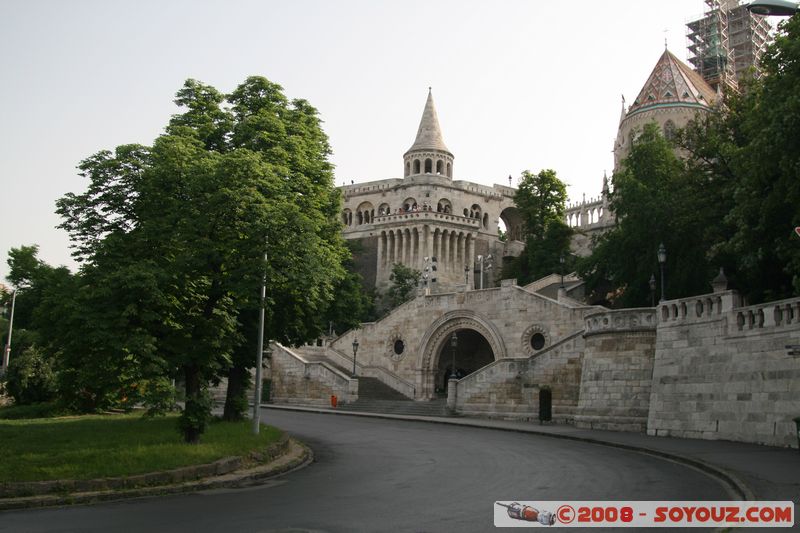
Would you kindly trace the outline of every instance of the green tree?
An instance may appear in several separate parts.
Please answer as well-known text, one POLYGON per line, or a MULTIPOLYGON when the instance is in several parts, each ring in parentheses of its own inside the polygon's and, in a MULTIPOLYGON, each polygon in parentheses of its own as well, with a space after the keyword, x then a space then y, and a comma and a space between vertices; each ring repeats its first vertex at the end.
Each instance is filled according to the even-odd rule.
POLYGON ((572 259, 569 252, 572 230, 564 223, 565 205, 567 196, 565 184, 560 181, 554 170, 542 170, 536 175, 526 170, 522 174, 519 186, 515 195, 515 201, 525 224, 525 247, 521 255, 503 266, 503 278, 516 278, 519 284, 523 285, 572 265, 572 259), (561 261, 562 257, 567 263, 562 266, 561 261))
POLYGON ((226 415, 240 415, 248 368, 256 362, 252 334, 262 276, 266 273, 268 290, 266 306, 268 338, 294 344, 319 334, 319 318, 343 272, 341 265, 345 252, 337 220, 339 201, 328 157, 330 150, 314 109, 303 100, 288 102, 278 86, 261 77, 250 77, 227 98, 232 110, 226 111, 218 91, 189 79, 175 101, 187 111, 172 118, 166 132, 151 147, 121 146, 114 152, 101 152, 83 162, 80 170, 92 181, 86 194, 65 196, 59 203, 59 211, 76 244, 76 253, 96 275, 102 288, 119 272, 126 272, 134 282, 121 287, 137 297, 146 289, 145 305, 130 304, 123 309, 124 326, 150 337, 129 337, 137 349, 130 350, 123 334, 123 346, 112 345, 109 351, 123 359, 128 354, 147 363, 142 379, 154 379, 177 372, 186 384, 186 406, 180 420, 185 440, 197 443, 210 413, 206 384, 227 375, 229 386, 226 415))
MULTIPOLYGON (((610 195, 611 205, 618 219, 617 225, 597 240, 591 256, 579 263, 578 271, 595 291, 607 281, 614 295, 608 303, 621 306, 637 306, 650 305, 649 279, 654 273, 658 277, 657 249, 662 242, 667 250, 667 273, 666 296, 673 298, 706 292, 717 267, 709 255, 716 237, 715 230, 709 228, 723 218, 726 204, 721 197, 726 191, 716 186, 712 177, 698 169, 689 169, 676 154, 672 145, 663 137, 657 124, 649 123, 635 140, 630 153, 613 177, 613 190, 610 195)), ((595 298, 602 301, 605 295, 596 294, 595 298)))
POLYGON ((390 307, 393 308, 398 306, 414 297, 421 275, 420 271, 399 263, 394 263, 390 277, 390 285, 387 292, 390 307))

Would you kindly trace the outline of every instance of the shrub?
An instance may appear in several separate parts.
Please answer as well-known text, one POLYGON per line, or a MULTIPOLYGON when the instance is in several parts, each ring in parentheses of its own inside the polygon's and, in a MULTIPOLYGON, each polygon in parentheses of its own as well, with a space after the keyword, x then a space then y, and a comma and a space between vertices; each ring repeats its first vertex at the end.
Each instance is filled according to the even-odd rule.
POLYGON ((26 349, 18 356, 10 360, 6 380, 6 388, 8 392, 14 399, 17 405, 25 405, 53 400, 56 396, 56 380, 51 361, 35 344, 26 349))

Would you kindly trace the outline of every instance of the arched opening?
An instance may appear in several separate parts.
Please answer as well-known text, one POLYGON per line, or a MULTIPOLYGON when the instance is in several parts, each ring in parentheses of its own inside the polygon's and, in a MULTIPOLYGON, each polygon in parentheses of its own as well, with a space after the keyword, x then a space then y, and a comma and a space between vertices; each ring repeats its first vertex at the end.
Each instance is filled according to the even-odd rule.
POLYGON ((452 177, 452 167, 450 163, 447 163, 447 177, 453 178, 452 177))
POLYGON ((379 205, 378 216, 382 216, 391 214, 391 209, 388 203, 383 203, 379 205))
POLYGON ((447 382, 453 373, 453 365, 455 361, 455 376, 460 379, 493 362, 495 357, 489 342, 481 333, 472 329, 459 329, 454 332, 456 336, 456 344, 453 348, 451 333, 442 344, 437 357, 436 372, 434 381, 437 392, 441 394, 446 394, 447 388, 447 382))
POLYGON ((420 172, 420 161, 417 159, 415 159, 413 165, 413 173, 415 174, 419 174, 420 172))
POLYGON ((443 163, 441 160, 437 160, 436 165, 436 174, 439 175, 443 174, 443 163))
POLYGON ((432 173, 432 160, 429 158, 427 158, 424 165, 425 169, 425 173, 429 173, 428 174, 432 173))
POLYGON ((484 213, 482 222, 484 229, 488 229, 488 225, 489 221, 488 217, 488 213, 484 213))
POLYGON ((437 212, 448 213, 452 213, 452 203, 447 198, 443 198, 438 201, 437 206, 437 212))
POLYGON ((403 203, 403 211, 407 212, 411 212, 418 211, 418 205, 416 199, 412 197, 408 197, 410 198, 405 199, 403 203))
POLYGON ((524 223, 521 215, 516 207, 510 207, 503 210, 500 215, 500 219, 506 228, 506 239, 509 241, 524 241, 524 223))
POLYGON ((405 177, 408 177, 410 174, 410 168, 411 170, 410 163, 408 162, 406 162, 405 167, 405 177))

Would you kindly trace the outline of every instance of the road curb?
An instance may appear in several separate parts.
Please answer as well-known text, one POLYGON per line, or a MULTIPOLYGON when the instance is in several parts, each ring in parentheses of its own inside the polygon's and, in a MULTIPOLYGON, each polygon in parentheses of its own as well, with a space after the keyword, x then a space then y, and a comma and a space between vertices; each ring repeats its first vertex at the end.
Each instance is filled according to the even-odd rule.
POLYGON ((673 452, 669 452, 652 448, 575 435, 540 431, 533 427, 506 427, 480 424, 480 419, 476 419, 412 416, 390 414, 359 412, 351 412, 338 410, 287 405, 261 404, 262 408, 281 410, 310 412, 322 414, 349 416, 356 416, 394 420, 402 420, 442 424, 464 427, 499 430, 512 432, 534 434, 547 437, 588 443, 632 451, 675 462, 695 469, 713 478, 723 485, 727 492, 736 499, 747 501, 757 501, 753 491, 735 474, 726 469, 702 460, 673 452))
MULTIPOLYGON (((0 499, 0 511, 8 510, 84 504, 156 496, 176 494, 223 488, 233 488, 247 486, 302 468, 314 461, 313 452, 308 446, 292 438, 288 438, 285 453, 273 458, 270 462, 220 475, 169 485, 152 486, 123 490, 107 490, 61 494, 44 494, 0 499)), ((207 465, 196 465, 200 467, 207 465)))

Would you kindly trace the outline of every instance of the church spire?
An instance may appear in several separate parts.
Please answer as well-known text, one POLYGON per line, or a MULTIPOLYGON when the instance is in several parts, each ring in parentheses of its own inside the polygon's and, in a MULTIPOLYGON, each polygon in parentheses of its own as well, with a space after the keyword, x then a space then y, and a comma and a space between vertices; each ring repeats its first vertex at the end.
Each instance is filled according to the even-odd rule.
POLYGON ((422 174, 442 175, 452 179, 453 156, 444 143, 439 122, 430 87, 429 91, 414 143, 404 155, 405 177, 422 174))
POLYGON ((437 150, 450 153, 444 143, 432 95, 430 86, 429 91, 415 141, 411 148, 407 151, 426 150, 437 150))

